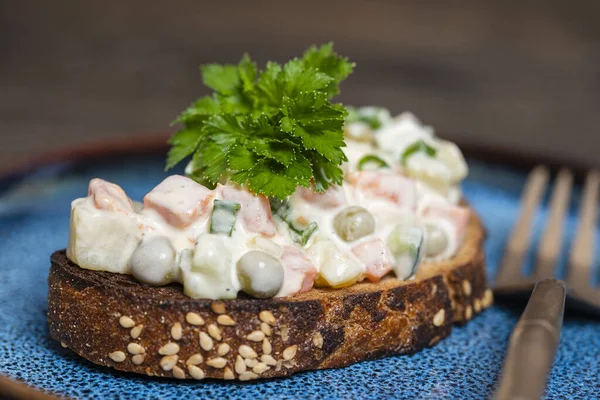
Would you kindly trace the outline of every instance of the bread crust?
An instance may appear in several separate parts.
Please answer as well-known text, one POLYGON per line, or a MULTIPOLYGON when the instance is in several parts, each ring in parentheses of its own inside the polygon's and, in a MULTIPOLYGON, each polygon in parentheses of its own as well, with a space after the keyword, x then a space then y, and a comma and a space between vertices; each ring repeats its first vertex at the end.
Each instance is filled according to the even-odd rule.
POLYGON ((483 247, 485 232, 480 221, 473 212, 462 247, 452 260, 420 266, 415 280, 401 281, 388 277, 377 283, 364 282, 342 289, 315 289, 293 297, 262 300, 240 296, 237 300, 221 301, 189 298, 182 293, 181 285, 175 284, 163 287, 152 287, 138 282, 130 276, 82 269, 67 259, 64 250, 55 252, 51 257, 48 303, 48 322, 51 336, 83 357, 97 364, 148 375, 192 379, 212 378, 245 380, 286 376, 299 371, 340 367, 361 361, 397 354, 408 354, 433 345, 450 334, 453 324, 465 323, 492 303, 492 295, 486 284, 483 247))

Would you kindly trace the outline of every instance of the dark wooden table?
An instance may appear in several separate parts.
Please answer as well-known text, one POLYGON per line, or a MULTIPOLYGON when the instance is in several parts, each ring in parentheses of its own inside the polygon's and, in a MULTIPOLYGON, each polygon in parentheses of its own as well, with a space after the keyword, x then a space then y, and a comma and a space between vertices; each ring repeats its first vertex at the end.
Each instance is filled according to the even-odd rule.
POLYGON ((599 165, 600 135, 600 1, 452 1, 402 2, 390 0, 298 1, 141 1, 105 2, 0 0, 0 165, 19 159, 35 158, 35 154, 72 144, 168 130, 171 119, 195 98, 205 93, 196 67, 203 62, 236 62, 245 50, 262 63, 268 59, 284 60, 299 53, 310 44, 335 40, 337 49, 357 62, 356 72, 343 84, 342 102, 385 105, 395 112, 410 110, 451 138, 467 144, 491 146, 533 155, 599 165))

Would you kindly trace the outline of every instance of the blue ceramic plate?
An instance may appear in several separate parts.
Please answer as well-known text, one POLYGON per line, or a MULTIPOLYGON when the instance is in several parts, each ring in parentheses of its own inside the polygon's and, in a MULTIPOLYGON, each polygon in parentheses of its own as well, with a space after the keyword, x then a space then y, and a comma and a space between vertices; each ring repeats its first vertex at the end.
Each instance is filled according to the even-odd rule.
MULTIPOLYGON (((201 398, 213 399, 312 398, 344 399, 353 398, 460 399, 480 399, 489 397, 499 376, 507 341, 521 310, 497 304, 462 327, 455 327, 450 337, 431 348, 409 356, 400 356, 360 363, 341 369, 300 373, 289 378, 247 383, 227 383, 211 381, 189 382, 144 377, 97 366, 79 357, 50 338, 46 323, 47 278, 50 253, 67 245, 70 200, 86 195, 88 181, 95 176, 120 184, 132 198, 139 199, 165 177, 163 156, 122 155, 100 161, 91 160, 48 165, 18 178, 0 180, 0 374, 58 395, 80 398, 166 399, 201 398)), ((486 246, 488 270, 491 277, 502 253, 507 236, 518 211, 520 191, 525 179, 525 173, 507 167, 470 161, 471 174, 464 184, 464 191, 490 232, 486 246)), ((600 320, 581 315, 567 314, 560 346, 548 387, 547 398, 559 398, 600 399, 600 320)), ((576 226, 576 193, 566 228, 565 250, 576 226)), ((541 230, 542 211, 538 214, 537 233, 541 230)), ((600 255, 596 253, 596 265, 600 262, 600 255)))

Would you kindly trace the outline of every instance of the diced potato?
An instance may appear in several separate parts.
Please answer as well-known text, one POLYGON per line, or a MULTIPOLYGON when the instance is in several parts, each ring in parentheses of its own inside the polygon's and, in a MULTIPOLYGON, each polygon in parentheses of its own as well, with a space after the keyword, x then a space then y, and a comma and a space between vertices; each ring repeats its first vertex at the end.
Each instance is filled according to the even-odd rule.
POLYGON ((364 272, 362 266, 355 260, 342 253, 332 241, 328 240, 323 240, 311 246, 308 251, 309 257, 314 264, 320 266, 320 270, 315 282, 316 286, 326 286, 334 288, 340 288, 349 286, 363 279, 364 272))
POLYGON ((249 231, 262 234, 266 236, 271 237, 276 234, 276 227, 273 221, 271 209, 268 199, 262 195, 255 195, 245 190, 221 185, 216 189, 221 192, 222 199, 233 201, 240 203, 241 209, 238 214, 244 225, 249 231))
POLYGON ((144 199, 144 206, 148 209, 152 209, 159 213, 168 223, 177 228, 186 228, 190 226, 202 216, 207 215, 211 211, 213 200, 216 194, 215 192, 205 187, 186 177, 178 175, 174 175, 167 178, 146 195, 144 199))
POLYGON ((462 153, 456 144, 448 141, 440 140, 437 154, 437 158, 445 164, 449 169, 451 173, 451 179, 452 183, 456 183, 466 178, 468 171, 468 167, 466 162, 462 153))
POLYGON ((364 242, 352 248, 352 252, 366 265, 366 278, 373 282, 377 282, 391 270, 393 264, 388 252, 387 248, 381 239, 375 238, 364 242))
POLYGON ((130 258, 138 245, 139 239, 133 232, 138 232, 137 227, 138 223, 135 214, 124 214, 120 212, 104 212, 90 206, 89 201, 94 201, 90 198, 75 200, 72 204, 69 238, 67 253, 68 258, 82 268, 119 273, 130 273, 130 258))
POLYGON ((131 201, 122 188, 117 185, 98 178, 95 178, 90 181, 88 189, 88 196, 92 197, 95 207, 101 210, 121 212, 126 214, 135 212, 131 201))

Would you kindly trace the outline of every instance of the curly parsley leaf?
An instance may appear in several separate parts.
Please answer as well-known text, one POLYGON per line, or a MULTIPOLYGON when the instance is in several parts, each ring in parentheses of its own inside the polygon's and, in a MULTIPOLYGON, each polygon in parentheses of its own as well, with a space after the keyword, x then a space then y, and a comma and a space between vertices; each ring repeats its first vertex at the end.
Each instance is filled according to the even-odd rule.
POLYGON ((166 170, 193 154, 191 177, 213 187, 218 181, 227 179, 245 186, 255 193, 284 198, 292 194, 298 186, 310 187, 312 182, 318 191, 326 190, 331 184, 341 184, 342 178, 341 163, 347 159, 342 150, 344 146, 343 127, 347 112, 344 106, 331 103, 331 98, 339 92, 339 83, 352 72, 354 64, 334 53, 332 43, 319 47, 310 47, 301 58, 293 59, 284 65, 268 62, 264 71, 260 71, 247 54, 237 65, 210 64, 201 67, 203 83, 215 92, 198 100, 185 110, 175 121, 184 125, 170 140, 171 149, 168 154, 166 170))

